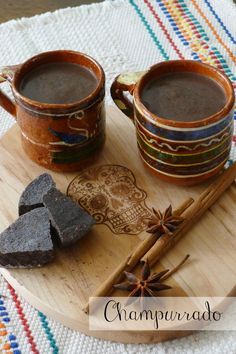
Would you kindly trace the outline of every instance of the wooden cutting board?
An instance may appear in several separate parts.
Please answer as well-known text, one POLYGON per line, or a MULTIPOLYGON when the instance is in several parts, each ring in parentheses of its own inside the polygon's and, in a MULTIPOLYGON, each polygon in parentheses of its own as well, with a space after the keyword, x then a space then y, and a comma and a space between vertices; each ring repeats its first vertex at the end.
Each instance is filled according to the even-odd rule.
MULTIPOLYGON (((109 202, 112 214, 100 217, 92 231, 74 247, 57 251, 56 260, 51 264, 42 268, 29 270, 6 270, 1 267, 1 273, 17 291, 30 303, 45 314, 67 326, 100 338, 133 343, 153 343, 190 334, 184 331, 144 332, 91 332, 88 328, 88 316, 83 313, 82 308, 99 285, 129 253, 144 235, 142 223, 136 227, 135 220, 149 212, 152 206, 163 210, 171 203, 175 209, 186 197, 198 195, 208 184, 185 188, 168 184, 157 179, 143 165, 137 151, 134 126, 126 117, 115 108, 107 108, 107 141, 98 161, 90 168, 96 182, 92 190, 96 198, 90 203, 96 210, 96 203, 102 201, 98 197, 103 176, 112 168, 117 170, 117 176, 126 176, 127 186, 119 187, 119 181, 115 182, 109 202), (131 205, 119 191, 127 187, 127 192, 133 195, 131 205), (137 191, 137 201, 134 200, 133 190, 137 191), (114 214, 118 209, 119 217, 114 214), (128 228, 133 222, 133 229, 128 228)), ((234 183, 219 200, 186 235, 153 269, 157 271, 164 268, 173 268, 188 252, 191 256, 190 261, 167 282, 174 287, 167 296, 236 296, 236 190, 234 183)), ((15 125, 0 141, 0 232, 17 218, 19 196, 28 183, 47 170, 29 161, 21 147, 19 128, 15 125)), ((79 173, 64 174, 51 172, 60 191, 66 192, 68 185, 79 173)), ((76 178, 74 188, 80 188, 80 179, 76 178)), ((114 295, 120 294, 114 291, 114 295)))

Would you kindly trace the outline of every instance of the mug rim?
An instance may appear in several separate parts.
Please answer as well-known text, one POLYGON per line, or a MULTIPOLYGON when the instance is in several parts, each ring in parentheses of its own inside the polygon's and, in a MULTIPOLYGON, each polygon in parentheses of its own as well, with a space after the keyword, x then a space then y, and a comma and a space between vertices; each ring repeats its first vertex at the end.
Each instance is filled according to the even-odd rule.
MULTIPOLYGON (((140 113, 145 115, 145 118, 155 125, 167 126, 179 128, 193 128, 202 127, 216 122, 230 113, 234 106, 235 96, 233 86, 229 78, 222 72, 218 69, 208 64, 192 60, 171 60, 162 62, 155 64, 148 69, 135 86, 133 93, 134 101, 134 106, 140 113), (145 83, 145 81, 148 75, 155 70, 163 66, 180 66, 184 64, 186 67, 190 67, 194 65, 204 68, 216 75, 213 79, 219 84, 219 77, 228 85, 230 93, 228 98, 225 104, 222 109, 212 115, 202 119, 190 122, 182 121, 175 121, 171 119, 160 117, 148 110, 146 106, 142 102, 140 93, 145 83)), ((190 70, 190 72, 195 72, 194 70, 190 70)), ((207 74, 204 76, 208 76, 207 74)))
POLYGON ((105 74, 103 69, 101 65, 92 57, 84 53, 78 51, 68 50, 54 50, 50 51, 42 52, 28 59, 22 64, 18 68, 14 74, 13 79, 11 84, 14 96, 16 98, 30 106, 40 109, 51 110, 57 109, 68 110, 82 106, 86 106, 89 102, 97 97, 105 85, 105 74), (93 72, 96 77, 98 82, 95 88, 89 95, 85 97, 80 100, 69 103, 58 104, 46 103, 31 99, 21 94, 17 86, 19 78, 25 68, 33 62, 40 59, 58 55, 62 54, 70 54, 82 57, 91 62, 97 67, 99 76, 94 72, 93 72))

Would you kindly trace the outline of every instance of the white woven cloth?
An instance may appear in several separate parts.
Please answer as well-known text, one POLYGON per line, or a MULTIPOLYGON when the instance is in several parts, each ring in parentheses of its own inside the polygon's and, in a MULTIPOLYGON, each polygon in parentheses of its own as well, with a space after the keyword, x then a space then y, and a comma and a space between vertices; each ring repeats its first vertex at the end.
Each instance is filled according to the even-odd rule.
MULTIPOLYGON (((196 28, 200 31, 203 41, 207 42, 210 48, 208 54, 198 48, 194 51, 190 44, 194 40, 194 36, 187 24, 178 29, 178 18, 175 18, 177 12, 167 15, 165 5, 167 1, 155 0, 111 0, 98 4, 66 9, 29 18, 11 21, 0 25, 0 66, 21 63, 28 58, 42 51, 58 49, 70 49, 85 52, 98 60, 105 70, 107 79, 107 100, 110 101, 109 92, 111 81, 118 73, 129 70, 144 70, 154 63, 168 59, 179 59, 178 53, 171 43, 157 18, 161 21, 173 41, 184 58, 195 59, 205 55, 205 61, 217 65, 217 57, 219 63, 227 73, 234 80, 235 68, 229 54, 235 52, 235 32, 235 25, 236 11, 232 0, 195 0, 222 40, 223 44, 218 40, 211 27, 198 11, 192 0, 179 0, 179 4, 183 7, 183 12, 187 9, 196 20, 196 28)), ((45 321, 43 328, 38 312, 23 300, 19 298, 26 319, 28 323, 39 353, 45 354, 52 353, 76 354, 131 353, 193 353, 236 354, 236 340, 235 332, 201 333, 182 339, 154 345, 127 345, 98 340, 68 329, 50 319, 46 319, 51 337, 45 329, 45 321)), ((20 352, 24 354, 33 353, 26 334, 22 328, 21 317, 17 311, 16 298, 10 293, 6 282, 0 277, 0 293, 8 296, 4 303, 10 319, 8 331, 16 336, 20 352)), ((0 108, 0 136, 14 123, 12 118, 0 108)), ((10 93, 9 85, 3 83, 0 87, 10 93)), ((185 18, 190 14, 186 12, 185 18)))

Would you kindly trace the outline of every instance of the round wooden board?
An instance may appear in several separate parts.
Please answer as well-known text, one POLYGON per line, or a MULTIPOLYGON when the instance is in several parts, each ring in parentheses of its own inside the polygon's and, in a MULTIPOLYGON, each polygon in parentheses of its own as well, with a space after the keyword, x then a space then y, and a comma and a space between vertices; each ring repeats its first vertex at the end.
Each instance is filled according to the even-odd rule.
MULTIPOLYGON (((96 225, 91 232, 74 247, 62 250, 57 250, 56 260, 51 264, 43 268, 28 270, 23 269, 13 270, 8 270, 1 268, 1 273, 9 282, 27 301, 50 317, 69 327, 100 338, 129 343, 153 343, 184 336, 190 333, 185 331, 117 332, 100 331, 90 332, 88 326, 88 316, 81 310, 98 286, 127 255, 139 241, 139 236, 135 235, 115 234, 107 224, 96 225)), ((176 246, 154 267, 156 271, 164 268, 171 268, 179 262, 188 252, 191 256, 190 261, 167 282, 173 287, 167 296, 235 296, 236 262, 236 235, 235 231, 236 199, 236 190, 234 184, 176 246)), ((135 139, 135 132, 132 123, 115 108, 107 108, 107 139, 105 147, 95 166, 111 164, 127 167, 134 175, 136 179, 136 188, 147 193, 146 205, 149 209, 153 206, 163 210, 171 203, 175 208, 188 196, 196 197, 208 184, 189 188, 179 187, 162 182, 145 169, 138 155, 135 139)), ((21 147, 19 128, 15 125, 2 139, 0 143, 0 231, 4 230, 7 226, 17 218, 19 196, 27 184, 33 179, 46 170, 27 159, 21 147)), ((66 192, 68 185, 77 174, 61 174, 51 172, 60 191, 66 192)), ((120 295, 116 291, 114 295, 120 295)))

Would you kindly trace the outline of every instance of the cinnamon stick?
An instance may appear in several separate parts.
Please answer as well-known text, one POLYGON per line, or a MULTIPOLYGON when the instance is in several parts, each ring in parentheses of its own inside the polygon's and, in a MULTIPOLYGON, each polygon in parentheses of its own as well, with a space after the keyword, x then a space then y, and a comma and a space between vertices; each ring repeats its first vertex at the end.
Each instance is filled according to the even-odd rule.
MULTIPOLYGON (((94 297, 103 297, 108 296, 113 289, 113 285, 120 282, 123 277, 123 272, 132 270, 144 255, 149 249, 149 248, 153 246, 157 239, 155 235, 149 233, 145 239, 139 242, 137 246, 127 258, 121 263, 119 265, 114 271, 98 288, 93 296, 94 297)), ((176 215, 181 215, 194 201, 192 198, 188 198, 172 213, 176 215)), ((87 314, 89 310, 89 304, 87 303, 83 310, 87 314)))
MULTIPOLYGON (((129 259, 127 265, 131 265, 136 264, 135 262, 141 258, 155 243, 157 239, 155 235, 153 234, 148 234, 143 241, 140 242, 131 254, 129 259)), ((179 216, 183 214, 194 201, 194 199, 192 198, 188 198, 175 210, 173 212, 174 215, 179 216)))
POLYGON ((193 203, 183 214, 184 221, 180 224, 176 231, 171 235, 166 234, 160 237, 149 251, 141 258, 141 262, 145 262, 148 261, 151 266, 157 262, 182 236, 195 224, 204 213, 208 209, 209 209, 222 194, 234 181, 236 177, 236 163, 235 163, 223 172, 214 183, 209 186, 193 203))

